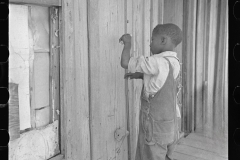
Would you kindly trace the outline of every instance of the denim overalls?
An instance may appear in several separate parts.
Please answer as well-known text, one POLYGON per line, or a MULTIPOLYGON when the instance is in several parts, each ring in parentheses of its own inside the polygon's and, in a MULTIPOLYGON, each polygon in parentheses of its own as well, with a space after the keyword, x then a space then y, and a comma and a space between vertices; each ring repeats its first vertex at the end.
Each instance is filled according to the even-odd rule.
POLYGON ((176 110, 176 93, 177 83, 173 76, 173 69, 169 60, 165 58, 169 63, 169 72, 166 81, 162 87, 154 96, 150 95, 148 99, 144 94, 142 89, 141 100, 141 108, 139 120, 139 132, 136 156, 135 160, 165 160, 166 154, 170 157, 175 147, 175 143, 178 136, 176 110))

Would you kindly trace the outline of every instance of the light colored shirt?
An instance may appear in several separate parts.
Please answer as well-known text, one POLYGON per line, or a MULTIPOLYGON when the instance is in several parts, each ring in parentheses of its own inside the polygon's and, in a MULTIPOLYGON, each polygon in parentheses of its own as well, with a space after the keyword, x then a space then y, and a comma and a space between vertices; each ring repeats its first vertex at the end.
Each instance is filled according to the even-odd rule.
MULTIPOLYGON (((167 78, 169 71, 169 64, 167 60, 164 58, 167 58, 171 64, 173 69, 173 77, 176 79, 178 77, 180 70, 180 65, 177 56, 177 52, 167 51, 159 54, 157 54, 147 57, 142 56, 136 57, 131 57, 129 61, 128 67, 128 71, 132 73, 136 72, 140 72, 144 74, 143 82, 144 84, 144 93, 146 97, 149 97, 149 95, 153 95, 156 93, 161 89, 165 82, 167 78)), ((179 118, 180 116, 180 111, 178 106, 176 103, 177 109, 177 114, 179 118)))

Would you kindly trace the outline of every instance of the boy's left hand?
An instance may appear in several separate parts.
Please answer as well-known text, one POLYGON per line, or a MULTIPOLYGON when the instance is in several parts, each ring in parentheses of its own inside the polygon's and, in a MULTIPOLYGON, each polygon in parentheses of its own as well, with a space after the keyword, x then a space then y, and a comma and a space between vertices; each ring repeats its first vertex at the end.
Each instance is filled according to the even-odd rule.
POLYGON ((139 72, 134 72, 136 73, 126 73, 124 77, 126 80, 127 78, 134 79, 143 79, 143 73, 139 72))
POLYGON ((123 44, 130 43, 131 45, 131 35, 129 34, 124 34, 124 36, 123 34, 119 40, 119 42, 123 42, 123 44))

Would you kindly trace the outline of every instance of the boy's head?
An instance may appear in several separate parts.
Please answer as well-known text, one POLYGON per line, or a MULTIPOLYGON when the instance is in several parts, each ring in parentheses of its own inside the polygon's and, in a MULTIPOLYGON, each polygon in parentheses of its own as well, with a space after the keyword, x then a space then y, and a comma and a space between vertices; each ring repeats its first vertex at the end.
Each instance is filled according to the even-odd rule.
POLYGON ((159 24, 153 29, 152 36, 152 41, 150 46, 153 54, 157 54, 166 51, 172 51, 182 40, 182 32, 180 28, 176 25, 171 23, 166 23, 168 24, 159 24))

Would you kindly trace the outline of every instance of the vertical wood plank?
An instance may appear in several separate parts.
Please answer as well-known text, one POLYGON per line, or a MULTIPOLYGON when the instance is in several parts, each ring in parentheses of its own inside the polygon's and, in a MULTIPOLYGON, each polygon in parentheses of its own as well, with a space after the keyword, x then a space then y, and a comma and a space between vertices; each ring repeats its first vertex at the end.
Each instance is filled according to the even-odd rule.
POLYGON ((124 71, 119 64, 122 48, 118 41, 120 36, 124 34, 125 22, 125 14, 124 1, 119 0, 109 1, 102 0, 98 1, 93 1, 89 1, 89 35, 90 41, 89 45, 90 53, 90 64, 91 74, 90 72, 91 86, 91 141, 92 159, 127 159, 128 150, 127 149, 127 137, 124 136, 119 142, 114 137, 114 132, 118 129, 125 131, 127 130, 126 111, 126 100, 125 91, 124 71))
MULTIPOLYGON (((151 20, 150 27, 151 31, 152 33, 152 31, 157 24, 159 24, 159 0, 151 0, 151 20)), ((151 35, 151 33, 149 34, 151 35)))
MULTIPOLYGON (((92 90, 93 86, 90 84, 94 83, 97 84, 97 78, 92 79, 92 74, 95 74, 93 75, 98 76, 99 71, 99 67, 97 67, 99 62, 97 61, 92 62, 91 56, 92 52, 93 54, 98 53, 100 52, 99 43, 99 30, 98 25, 99 13, 98 4, 99 6, 99 1, 89 1, 88 4, 88 17, 89 45, 89 74, 90 80, 89 89, 90 95, 89 93, 90 99, 90 130, 91 136, 90 134, 91 142, 90 146, 91 150, 91 159, 97 159, 96 155, 95 157, 96 151, 95 153, 96 144, 97 146, 99 145, 94 142, 96 141, 92 138, 97 131, 94 130, 96 118, 95 119, 94 112, 101 114, 100 112, 100 108, 98 107, 94 108, 91 106, 99 104, 93 101, 92 100, 92 90), (96 38, 96 40, 94 41, 90 39, 96 38), (93 34, 94 32, 94 36, 93 34)), ((99 93, 99 88, 95 88, 95 92, 98 91, 99 93)), ((99 58, 99 54, 96 54, 97 58, 99 58)), ((100 139, 102 139, 102 137, 97 137, 100 139)), ((100 136, 100 133, 96 135, 100 136)), ((99 94, 95 95, 98 96, 98 95, 99 94)))
MULTIPOLYGON (((135 139, 136 135, 133 133, 135 133, 134 119, 134 115, 133 98, 133 89, 134 85, 133 81, 127 80, 126 79, 127 83, 128 99, 127 98, 128 104, 128 115, 127 113, 128 119, 128 129, 129 133, 128 140, 128 160, 134 159, 135 151, 134 147, 135 145, 135 139)), ((127 23, 126 24, 126 32, 132 35, 133 35, 133 0, 125 0, 126 14, 127 23)), ((133 49, 132 48, 130 54, 132 57, 133 53, 133 49)), ((132 37, 132 47, 134 46, 133 41, 134 37, 132 37)))
POLYGON ((64 54, 66 45, 65 47, 64 37, 62 36, 67 35, 65 31, 64 31, 63 22, 64 17, 65 19, 64 13, 66 13, 63 8, 65 7, 61 7, 60 9, 59 7, 59 33, 62 33, 60 34, 59 35, 59 43, 61 47, 60 46, 59 52, 60 50, 59 57, 59 61, 60 69, 59 67, 60 75, 60 96, 60 109, 59 107, 60 113, 59 129, 60 135, 60 139, 59 144, 60 142, 60 148, 61 154, 65 155, 67 151, 66 145, 67 143, 65 139, 66 135, 66 127, 67 123, 66 120, 67 116, 65 112, 66 110, 64 106, 65 102, 64 97, 64 84, 65 86, 64 77, 65 75, 63 66, 64 64, 64 56, 63 52, 64 54), (65 35, 64 33, 65 32, 65 35))
POLYGON ((204 16, 205 14, 204 9, 205 5, 204 7, 205 0, 203 1, 198 1, 197 7, 197 12, 196 39, 196 66, 195 71, 196 69, 195 80, 195 86, 196 94, 195 98, 196 112, 196 132, 198 132, 202 131, 203 121, 203 84, 204 86, 203 79, 203 74, 204 64, 203 60, 204 46, 204 16))
POLYGON ((144 30, 143 28, 144 38, 143 45, 144 49, 143 49, 145 57, 146 56, 150 56, 150 46, 151 30, 151 19, 150 15, 151 5, 150 0, 146 1, 143 1, 143 8, 144 6, 143 12, 144 18, 143 22, 144 30))
POLYGON ((62 21, 64 21, 62 30, 63 32, 61 39, 62 39, 63 47, 61 59, 62 65, 61 64, 62 78, 62 93, 63 103, 61 109, 63 117, 63 127, 62 133, 65 143, 61 144, 64 145, 61 147, 65 155, 65 159, 79 159, 90 160, 90 142, 89 119, 89 102, 88 79, 88 49, 87 10, 87 0, 81 0, 75 1, 67 0, 63 1, 62 10, 62 21))
POLYGON ((158 22, 159 24, 163 24, 164 16, 165 13, 163 12, 165 11, 164 6, 164 1, 166 0, 158 0, 159 3, 158 8, 158 22))
POLYGON ((60 102, 60 64, 60 53, 59 30, 59 9, 57 8, 52 7, 51 9, 50 7, 50 18, 51 16, 50 25, 50 79, 49 77, 50 83, 50 96, 51 106, 50 110, 51 122, 56 121, 54 120, 59 120, 60 102))
POLYGON ((210 21, 209 28, 209 37, 208 60, 208 71, 207 69, 208 74, 207 83, 208 81, 207 92, 207 97, 208 97, 206 109, 207 109, 206 116, 207 116, 206 119, 207 120, 206 125, 206 131, 207 131, 206 135, 210 137, 212 137, 213 132, 212 127, 213 129, 213 116, 214 118, 213 111, 213 100, 214 96, 213 95, 214 77, 215 58, 216 50, 216 37, 217 13, 217 4, 218 4, 217 0, 214 0, 210 2, 210 18, 209 23, 210 21))
MULTIPOLYGON (((225 57, 226 57, 225 60, 224 70, 225 72, 224 81, 223 86, 224 84, 224 124, 223 122, 224 128, 224 133, 225 137, 228 137, 228 112, 229 114, 228 109, 228 97, 229 99, 228 92, 228 50, 229 52, 228 43, 226 42, 230 42, 227 40, 229 40, 228 31, 228 23, 225 23, 225 31, 226 37, 225 41, 226 41, 225 45, 225 49, 224 52, 226 52, 225 57)), ((228 7, 226 7, 226 21, 229 22, 228 16, 229 14, 228 7)))
MULTIPOLYGON (((133 15, 132 13, 133 19, 133 45, 132 49, 133 53, 133 56, 137 56, 144 55, 143 52, 143 35, 142 37, 143 29, 143 0, 133 0, 133 15)), ((132 92, 132 128, 132 137, 133 135, 132 142, 132 159, 135 159, 135 156, 137 144, 138 135, 139 127, 139 118, 140 102, 140 98, 142 87, 142 80, 132 80, 133 85, 132 92)))
POLYGON ((213 111, 214 109, 213 116, 213 121, 214 127, 213 127, 215 135, 214 137, 216 137, 220 138, 224 137, 224 113, 225 109, 224 108, 224 98, 225 100, 224 93, 224 78, 226 73, 224 68, 225 68, 226 59, 222 57, 226 57, 226 43, 227 43, 226 39, 227 35, 226 30, 226 26, 225 24, 227 23, 226 19, 227 1, 219 1, 217 8, 218 9, 217 14, 217 21, 216 28, 217 32, 216 41, 216 47, 215 62, 216 60, 214 75, 215 73, 214 80, 214 90, 213 111))
POLYGON ((183 37, 183 49, 184 53, 183 62, 183 84, 184 88, 183 103, 184 108, 183 109, 183 118, 184 124, 183 122, 185 132, 190 132, 194 130, 194 81, 191 81, 194 79, 195 75, 194 76, 195 68, 195 38, 196 18, 196 0, 192 1, 188 0, 190 1, 183 1, 183 31, 183 35, 187 35, 183 37))
POLYGON ((204 63, 203 70, 204 74, 203 75, 204 82, 203 91, 203 124, 204 124, 203 128, 203 132, 206 133, 206 127, 205 127, 207 120, 207 109, 208 95, 207 97, 208 87, 207 89, 208 83, 207 79, 208 77, 208 59, 209 37, 209 28, 210 8, 210 1, 205 1, 204 6, 204 10, 205 14, 204 19, 205 24, 204 25, 204 50, 203 59, 204 63))
POLYGON ((75 85, 76 103, 75 113, 75 117, 72 122, 72 128, 78 126, 77 130, 79 131, 74 134, 75 136, 73 140, 76 147, 80 141, 81 143, 78 149, 82 152, 80 158, 76 150, 74 155, 75 159, 86 159, 86 160, 90 159, 90 142, 89 119, 89 87, 88 89, 89 81, 88 75, 89 70, 88 59, 88 40, 87 9, 87 0, 79 0, 74 2, 73 12, 73 25, 74 35, 73 42, 74 40, 73 47, 75 56, 74 65, 74 71, 76 80, 74 85, 75 85))

